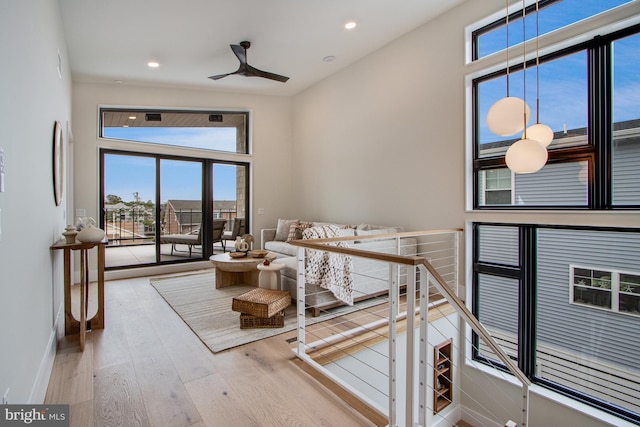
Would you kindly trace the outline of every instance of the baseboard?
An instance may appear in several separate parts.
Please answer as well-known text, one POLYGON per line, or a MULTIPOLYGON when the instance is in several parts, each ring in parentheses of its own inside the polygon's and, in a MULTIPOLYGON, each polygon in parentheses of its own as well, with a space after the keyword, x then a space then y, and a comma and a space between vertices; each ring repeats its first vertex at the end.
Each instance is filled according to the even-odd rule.
POLYGON ((44 403, 45 398, 55 359, 57 347, 58 330, 63 320, 64 304, 60 304, 53 327, 38 370, 29 398, 29 404, 40 404, 44 403))
POLYGON ((432 418, 428 425, 432 427, 455 427, 457 422, 462 419, 462 415, 461 405, 450 405, 439 413, 434 415, 429 414, 432 418))

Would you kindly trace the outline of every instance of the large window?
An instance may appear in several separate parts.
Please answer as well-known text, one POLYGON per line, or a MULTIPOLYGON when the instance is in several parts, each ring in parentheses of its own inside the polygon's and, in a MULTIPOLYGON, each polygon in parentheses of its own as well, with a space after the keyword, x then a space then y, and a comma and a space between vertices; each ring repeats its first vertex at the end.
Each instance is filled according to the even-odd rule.
MULTIPOLYGON (((536 383, 635 422, 640 422, 640 342, 637 338, 640 334, 640 273, 636 270, 640 259, 640 229, 629 229, 478 223, 473 226, 473 264, 472 307, 476 315, 507 353, 517 360, 519 367, 536 383)), ((494 355, 474 337, 474 359, 493 365, 499 364, 494 355)))
MULTIPOLYGON (((539 0, 538 4, 540 13, 539 18, 539 34, 543 35, 624 4, 629 3, 634 0, 539 0)), ((507 31, 506 17, 480 28, 474 31, 472 38, 474 50, 473 59, 479 59, 502 50, 506 48, 507 31)), ((518 11, 511 14, 509 18, 509 47, 520 43, 524 40, 531 40, 535 34, 535 5, 532 1, 528 1, 529 5, 526 10, 526 37, 523 37, 522 28, 522 23, 518 22, 522 17, 522 12, 518 11)))
POLYGON ((640 58, 640 26, 636 26, 606 35, 541 56, 538 69, 534 58, 528 61, 525 75, 523 63, 510 64, 509 72, 505 69, 478 77, 473 80, 473 205, 474 209, 529 209, 533 208, 608 209, 640 209, 640 74, 636 71, 640 58), (507 95, 526 98, 532 112, 528 126, 536 122, 536 100, 539 100, 540 122, 549 125, 554 133, 554 139, 548 149, 549 157, 546 165, 538 172, 531 174, 514 174, 511 183, 511 200, 507 201, 506 192, 501 193, 497 203, 490 198, 487 177, 491 175, 506 175, 505 154, 510 145, 521 138, 521 133, 506 138, 493 134, 486 124, 487 113, 492 104, 507 95), (539 78, 539 93, 535 82, 539 78))
POLYGON ((237 221, 243 231, 249 229, 249 164, 246 156, 249 152, 249 112, 172 110, 102 107, 100 111, 100 137, 107 139, 116 139, 123 142, 108 142, 112 148, 102 149, 100 158, 101 224, 108 233, 109 242, 106 253, 106 269, 205 260, 214 253, 226 250, 226 238, 237 221))
POLYGON ((104 138, 203 149, 245 154, 249 152, 248 140, 247 136, 249 127, 248 112, 192 111, 145 110, 135 109, 108 108, 100 108, 100 136, 104 138))

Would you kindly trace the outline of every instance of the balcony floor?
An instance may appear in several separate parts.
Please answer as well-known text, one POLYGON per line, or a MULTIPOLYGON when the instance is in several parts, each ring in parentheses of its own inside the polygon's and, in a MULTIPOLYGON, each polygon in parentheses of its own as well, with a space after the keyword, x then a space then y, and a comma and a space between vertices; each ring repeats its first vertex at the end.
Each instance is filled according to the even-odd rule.
MULTIPOLYGON (((141 244, 137 245, 107 246, 106 250, 105 259, 105 268, 121 267, 125 266, 154 264, 156 261, 155 244, 141 244)), ((202 252, 199 246, 192 249, 191 258, 189 255, 188 246, 184 245, 177 245, 173 255, 171 255, 171 244, 161 244, 161 262, 191 259, 197 261, 201 261, 202 252)), ((221 243, 216 243, 213 250, 216 254, 224 252, 221 243)), ((231 250, 229 244, 225 244, 227 251, 231 250)))

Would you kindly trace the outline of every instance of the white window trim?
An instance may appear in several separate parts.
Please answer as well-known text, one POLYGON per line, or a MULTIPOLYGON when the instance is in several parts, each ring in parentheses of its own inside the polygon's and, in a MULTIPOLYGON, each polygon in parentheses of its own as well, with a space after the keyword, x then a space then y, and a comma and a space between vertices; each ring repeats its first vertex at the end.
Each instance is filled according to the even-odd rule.
MULTIPOLYGON (((479 202, 480 206, 496 206, 494 205, 488 205, 486 202, 486 193, 489 191, 504 191, 508 188, 502 188, 489 190, 487 189, 487 185, 486 170, 483 170, 481 180, 482 178, 482 191, 479 197, 479 202)), ((510 192, 510 204, 513 205, 515 201, 515 173, 510 170, 510 187, 508 189, 510 192)))
POLYGON ((620 288, 620 274, 626 274, 640 276, 640 272, 621 270, 606 267, 569 264, 569 303, 574 306, 583 307, 635 317, 639 317, 640 315, 619 310, 620 288), (611 292, 611 308, 578 303, 574 302, 574 275, 574 271, 576 268, 581 269, 603 271, 611 273, 611 288, 607 290, 611 292))

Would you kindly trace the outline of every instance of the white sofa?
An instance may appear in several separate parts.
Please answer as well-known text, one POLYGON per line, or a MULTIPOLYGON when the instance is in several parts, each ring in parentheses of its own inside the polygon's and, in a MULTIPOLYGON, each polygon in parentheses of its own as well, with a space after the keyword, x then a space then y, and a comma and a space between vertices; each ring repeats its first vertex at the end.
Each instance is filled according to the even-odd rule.
MULTIPOLYGON (((281 271, 282 289, 290 292, 293 300, 297 302, 297 254, 298 248, 286 242, 290 235, 284 232, 293 223, 298 220, 281 220, 279 222, 279 227, 261 230, 261 246, 278 256, 275 262, 284 264, 285 268, 281 271)), ((360 257, 353 257, 353 266, 352 270, 354 301, 358 301, 388 293, 389 264, 360 257)), ((349 246, 353 248, 384 253, 389 253, 405 255, 414 255, 416 251, 416 239, 410 238, 402 238, 399 249, 396 241, 388 239, 376 239, 348 242, 349 246)), ((318 315, 321 310, 332 308, 343 304, 329 291, 316 285, 306 284, 305 295, 305 305, 311 309, 314 316, 318 315)), ((403 232, 402 227, 387 227, 368 224, 353 225, 333 224, 340 229, 340 235, 344 237, 353 237, 376 234, 385 234, 403 232)), ((406 284, 406 268, 400 268, 401 274, 400 285, 406 284)), ((327 225, 330 223, 318 222, 310 222, 312 226, 327 225)))

